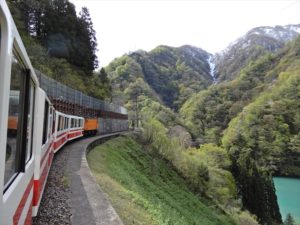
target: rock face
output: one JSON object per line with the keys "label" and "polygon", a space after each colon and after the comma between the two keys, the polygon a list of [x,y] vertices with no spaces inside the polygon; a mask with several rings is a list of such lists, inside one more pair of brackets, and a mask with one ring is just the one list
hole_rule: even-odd
{"label": "rock face", "polygon": [[274,52],[283,47],[286,42],[293,40],[299,35],[300,31],[300,25],[285,25],[287,26],[263,27],[258,27],[253,29],[248,32],[242,37],[238,39],[232,43],[223,51],[215,55],[214,59],[216,66],[216,71],[215,75],[218,81],[219,82],[231,80],[235,78],[243,67],[251,61],[257,59],[261,55],[268,52]]}

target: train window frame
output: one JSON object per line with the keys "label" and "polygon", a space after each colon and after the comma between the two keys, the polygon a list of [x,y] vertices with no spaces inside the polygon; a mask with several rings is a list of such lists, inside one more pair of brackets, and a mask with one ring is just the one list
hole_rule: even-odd
{"label": "train window frame", "polygon": [[[16,130],[15,157],[13,163],[14,167],[11,175],[9,174],[10,178],[4,181],[3,193],[5,193],[10,187],[18,175],[25,172],[26,164],[32,159],[33,149],[33,144],[32,142],[34,122],[33,120],[34,116],[35,96],[35,92],[36,88],[31,76],[30,70],[26,66],[17,50],[16,44],[14,42],[11,58],[12,56],[11,65],[10,91],[13,91],[12,86],[12,82],[13,66],[15,62],[20,72],[19,76],[20,80],[20,85],[19,90],[18,101],[18,113],[17,118],[18,122]],[[9,106],[11,103],[12,99],[9,99]],[[7,168],[5,164],[5,171]],[[6,128],[9,129],[9,127]]]}
{"label": "train window frame", "polygon": [[75,118],[72,118],[71,121],[71,127],[74,128],[75,128]]}
{"label": "train window frame", "polygon": [[60,115],[58,115],[58,126],[57,131],[61,131],[62,125],[61,127],[62,121],[62,116]]}
{"label": "train window frame", "polygon": [[48,121],[49,127],[48,125],[47,137],[49,141],[51,137],[51,133],[53,124],[53,120],[54,112],[52,106],[49,106],[49,116]]}
{"label": "train window frame", "polygon": [[49,109],[50,105],[48,101],[46,100],[45,99],[44,109],[44,113],[43,128],[42,145],[46,144],[48,140],[48,135],[49,127],[48,129],[49,123]]}
{"label": "train window frame", "polygon": [[64,131],[65,118],[66,117],[62,116],[61,125],[61,130]]}
{"label": "train window frame", "polygon": [[69,118],[65,117],[64,124],[64,129],[66,130],[68,127],[68,119]]}
{"label": "train window frame", "polygon": [[[29,118],[31,124],[29,128],[30,130],[31,135],[28,137],[30,137],[29,141],[29,152],[28,156],[24,156],[26,157],[25,164],[26,164],[31,160],[33,152],[33,142],[32,144],[33,137],[34,121],[35,97],[35,90],[36,92],[35,84],[31,77],[31,74],[29,69],[27,69],[28,77],[29,80],[28,81],[27,92],[29,88],[31,96],[27,96],[29,97],[25,100],[25,104],[27,108],[29,103],[31,108],[29,110],[26,114],[30,116],[28,117],[27,115],[27,119]],[[30,102],[28,102],[28,101],[30,97]],[[27,125],[27,130],[28,128],[28,124]],[[27,149],[27,145],[26,143],[26,147]],[[25,168],[24,166],[24,170],[25,172]],[[30,94],[28,93],[27,93],[28,95]],[[28,123],[28,121],[26,122]],[[27,154],[27,151],[26,152]]]}

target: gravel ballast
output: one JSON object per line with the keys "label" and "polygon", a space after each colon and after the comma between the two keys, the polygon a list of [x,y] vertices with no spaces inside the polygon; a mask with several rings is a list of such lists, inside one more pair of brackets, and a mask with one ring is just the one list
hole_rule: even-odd
{"label": "gravel ballast", "polygon": [[67,163],[71,149],[63,147],[61,150],[54,155],[53,161],[42,198],[37,217],[33,218],[33,225],[71,225],[71,210],[68,201],[70,192],[70,188],[68,179],[65,173],[66,169]]}

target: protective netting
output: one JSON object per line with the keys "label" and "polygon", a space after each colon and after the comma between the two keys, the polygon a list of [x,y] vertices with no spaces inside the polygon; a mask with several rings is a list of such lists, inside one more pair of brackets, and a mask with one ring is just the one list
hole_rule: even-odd
{"label": "protective netting", "polygon": [[85,108],[104,111],[109,112],[119,113],[125,115],[127,114],[127,110],[123,107],[110,102],[105,101],[94,98],[86,95],[81,92],[71,88],[51,78],[46,76],[37,70],[35,71],[40,83],[40,87],[44,90],[49,98],[57,100],[65,101],[69,103],[79,105]]}

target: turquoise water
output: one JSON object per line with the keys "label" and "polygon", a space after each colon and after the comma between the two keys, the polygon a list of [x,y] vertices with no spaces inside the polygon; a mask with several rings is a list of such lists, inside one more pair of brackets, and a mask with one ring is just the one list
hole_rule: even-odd
{"label": "turquoise water", "polygon": [[283,220],[285,220],[287,214],[290,213],[298,224],[300,224],[300,179],[288,178],[279,177],[275,177],[273,178],[276,191],[276,193],[280,210],[282,217]]}

